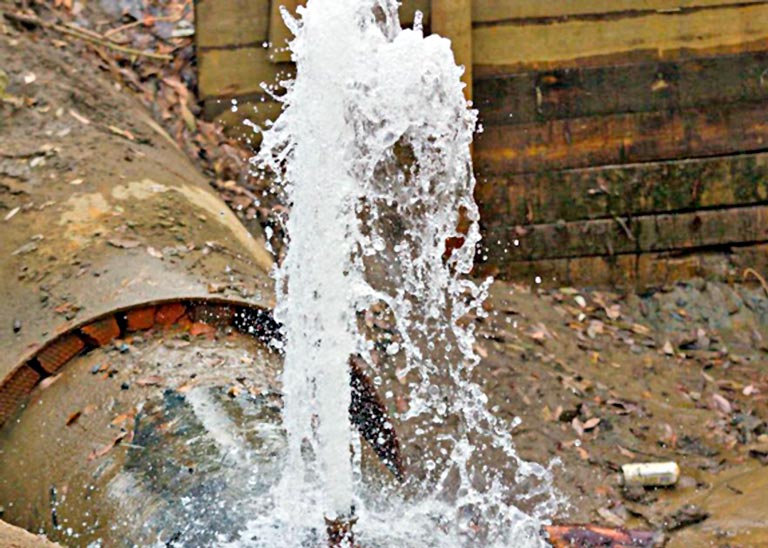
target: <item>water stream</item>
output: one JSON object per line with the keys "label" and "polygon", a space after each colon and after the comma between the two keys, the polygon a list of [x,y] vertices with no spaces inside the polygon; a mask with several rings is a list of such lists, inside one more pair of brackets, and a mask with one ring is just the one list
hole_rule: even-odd
{"label": "water stream", "polygon": [[[470,150],[477,115],[466,103],[449,42],[435,35],[424,37],[418,15],[414,29],[401,29],[395,0],[310,0],[295,19],[284,15],[296,38],[289,45],[297,68],[296,79],[284,84],[283,113],[263,134],[262,151],[253,159],[256,167],[277,175],[291,211],[286,223],[289,250],[277,274],[277,317],[285,327],[284,420],[289,445],[281,481],[242,539],[249,544],[294,546],[324,544],[325,520],[356,515],[356,540],[366,546],[539,546],[542,521],[556,510],[560,501],[550,486],[551,469],[518,458],[511,439],[512,428],[488,411],[487,398],[471,377],[480,360],[474,350],[473,317],[480,316],[488,282],[478,284],[468,278],[479,237]],[[376,371],[383,377],[390,373],[409,389],[408,407],[396,419],[407,430],[428,441],[414,463],[420,469],[403,486],[368,488],[359,471],[359,443],[349,425],[349,358],[357,353],[370,363],[374,344],[361,325],[360,316],[373,305],[387,309],[397,333],[385,350],[395,371]]]}

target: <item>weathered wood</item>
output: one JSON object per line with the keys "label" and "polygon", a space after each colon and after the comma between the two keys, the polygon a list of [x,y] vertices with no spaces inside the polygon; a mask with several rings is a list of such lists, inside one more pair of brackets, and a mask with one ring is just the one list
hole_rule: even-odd
{"label": "weathered wood", "polygon": [[257,46],[231,49],[216,49],[201,51],[198,57],[200,94],[203,99],[218,97],[233,97],[248,94],[262,92],[261,82],[274,83],[282,67],[269,62],[269,51],[260,44]]}
{"label": "weathered wood", "polygon": [[531,0],[474,0],[473,5],[473,22],[484,23],[516,19],[531,19],[585,16],[597,14],[635,14],[648,12],[680,10],[716,6],[756,4],[765,3],[765,0],[609,0],[561,0],[553,1]]}
{"label": "weathered wood", "polygon": [[262,44],[267,39],[269,20],[269,6],[267,0],[258,1],[244,0],[197,0],[195,4],[196,41],[198,48],[224,48],[231,49],[248,45]]}
{"label": "weathered wood", "polygon": [[592,256],[674,251],[734,244],[755,244],[768,242],[768,206],[761,205],[747,207],[668,214],[648,215],[631,218],[591,220],[527,226],[518,229],[513,225],[505,225],[501,220],[485,224],[486,241],[505,249],[505,258],[511,261],[553,259]]}
{"label": "weathered wood", "polygon": [[765,71],[768,66],[768,52],[761,52],[667,61],[519,73],[495,78],[475,79],[475,103],[483,123],[489,125],[525,123],[608,114],[677,109],[720,103],[766,100],[768,96]]}
{"label": "weathered wood", "polygon": [[616,18],[606,16],[601,20],[573,20],[528,24],[501,24],[476,27],[473,33],[473,57],[476,71],[482,74],[532,68],[558,68],[602,64],[612,59],[626,62],[632,58],[667,59],[682,55],[763,50],[768,42],[768,3],[759,3],[679,12],[656,12],[637,16]]}
{"label": "weathered wood", "polygon": [[465,85],[465,95],[468,100],[472,99],[473,60],[472,29],[472,0],[431,0],[431,31],[451,40],[452,49],[457,64],[464,66],[464,73],[461,78]]}
{"label": "weathered wood", "polygon": [[758,153],[732,156],[592,168],[517,175],[507,177],[479,178],[476,193],[483,219],[505,219],[507,223],[530,224],[553,223],[559,220],[570,221],[709,208],[750,205],[768,201],[768,154]]}
{"label": "weathered wood", "polygon": [[479,172],[491,175],[533,172],[582,167],[699,157],[765,150],[768,146],[768,120],[763,102],[730,104],[688,109],[677,112],[662,111],[560,120],[539,124],[523,124],[511,126],[489,126],[475,138],[475,164]]}
{"label": "weathered wood", "polygon": [[513,279],[547,287],[570,285],[581,287],[608,287],[637,290],[661,286],[678,281],[700,277],[710,280],[733,282],[742,281],[744,269],[750,267],[762,272],[768,270],[768,244],[749,246],[725,246],[721,248],[695,249],[684,252],[673,252],[584,257],[538,261],[506,261],[492,249],[490,259],[484,264],[477,265],[479,275],[492,275],[501,279]]}

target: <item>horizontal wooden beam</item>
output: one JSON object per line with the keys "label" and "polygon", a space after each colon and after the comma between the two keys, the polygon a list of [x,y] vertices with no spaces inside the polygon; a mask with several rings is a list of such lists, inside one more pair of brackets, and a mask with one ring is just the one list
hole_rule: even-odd
{"label": "horizontal wooden beam", "polygon": [[196,0],[195,7],[196,41],[198,48],[224,48],[231,49],[245,45],[252,45],[261,44],[267,40],[269,24],[269,2],[265,0],[258,1],[246,0]]}
{"label": "horizontal wooden beam", "polygon": [[687,252],[632,254],[616,256],[587,257],[538,261],[499,261],[493,255],[488,262],[476,266],[478,275],[493,275],[498,278],[516,280],[546,287],[561,287],[565,285],[580,287],[608,287],[629,290],[643,290],[697,277],[726,282],[742,282],[745,268],[749,267],[761,272],[768,271],[768,244],[746,246],[726,246],[722,248],[692,249]]}
{"label": "horizontal wooden beam", "polygon": [[765,3],[765,0],[608,0],[557,0],[553,1],[535,0],[473,0],[473,20],[477,23],[486,23],[517,19],[558,18],[600,14],[604,15],[617,14],[629,14],[665,11],[675,11],[720,6],[755,4]]}
{"label": "horizontal wooden beam", "polygon": [[269,50],[262,45],[233,49],[218,49],[201,51],[198,56],[200,96],[204,99],[223,97],[233,97],[262,92],[261,83],[273,84],[277,82],[279,74],[292,69],[289,65],[280,65],[271,63],[269,59]]}
{"label": "horizontal wooden beam", "polygon": [[768,206],[760,205],[747,207],[642,216],[620,219],[608,219],[568,222],[520,227],[505,224],[501,221],[485,227],[486,241],[507,261],[527,261],[659,252],[668,252],[717,246],[768,243]]}
{"label": "horizontal wooden beam", "polygon": [[506,224],[539,224],[556,222],[632,216],[669,212],[751,205],[768,201],[768,153],[757,153],[732,156],[557,171],[502,177],[479,177],[475,195],[481,207],[481,219],[503,219]]}
{"label": "horizontal wooden beam", "polygon": [[605,20],[573,20],[528,24],[509,23],[476,27],[473,33],[473,58],[477,75],[497,74],[534,69],[546,69],[626,62],[636,59],[672,59],[682,54],[731,53],[765,49],[768,44],[768,3],[756,3],[749,5],[738,5],[687,12],[656,12],[636,17],[612,18]]}
{"label": "horizontal wooden beam", "polygon": [[479,109],[481,122],[486,125],[503,125],[611,114],[674,110],[719,103],[762,101],[768,100],[768,84],[765,72],[768,65],[768,51],[716,56],[670,61],[574,68],[521,73],[495,78],[475,79],[475,106]]}
{"label": "horizontal wooden beam", "polygon": [[531,172],[535,173],[572,168],[690,158],[768,150],[768,123],[764,102],[710,105],[706,108],[694,108],[676,112],[664,111],[549,121],[542,124],[523,124],[511,126],[489,126],[475,138],[475,165],[479,173],[489,176]]}

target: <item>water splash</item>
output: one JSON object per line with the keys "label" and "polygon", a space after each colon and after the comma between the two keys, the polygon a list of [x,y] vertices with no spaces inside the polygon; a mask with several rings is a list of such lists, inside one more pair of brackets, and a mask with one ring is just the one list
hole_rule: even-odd
{"label": "water splash", "polygon": [[[479,236],[470,150],[477,112],[468,109],[449,42],[435,35],[423,37],[418,16],[413,30],[400,29],[395,0],[309,0],[296,20],[283,13],[296,38],[289,44],[297,69],[296,79],[286,83],[282,114],[264,134],[262,148],[253,163],[274,173],[282,184],[291,210],[286,227],[290,239],[286,259],[277,273],[278,303],[275,316],[285,325],[284,419],[289,445],[284,477],[275,493],[277,513],[255,524],[251,533],[279,525],[285,546],[319,542],[310,531],[323,531],[323,519],[348,515],[354,506],[360,519],[356,528],[365,545],[397,546],[537,546],[542,518],[554,512],[559,502],[550,485],[551,469],[519,459],[512,443],[510,428],[487,410],[487,398],[471,378],[479,359],[475,352],[472,317],[480,316],[489,281],[479,285],[468,279]],[[392,314],[399,340],[386,348],[398,364],[397,377],[410,386],[409,408],[399,419],[414,431],[435,441],[419,455],[425,467],[401,491],[410,494],[393,503],[394,491],[367,492],[348,457],[352,438],[347,412],[350,400],[348,359],[356,353],[371,360],[372,343],[360,329],[359,314],[375,304],[383,304]],[[521,502],[531,509],[528,515],[515,506]]]}

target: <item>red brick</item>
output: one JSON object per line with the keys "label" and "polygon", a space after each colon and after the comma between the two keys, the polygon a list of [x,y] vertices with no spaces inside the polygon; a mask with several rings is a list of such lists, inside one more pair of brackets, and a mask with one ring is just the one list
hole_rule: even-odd
{"label": "red brick", "polygon": [[162,326],[169,326],[175,323],[185,314],[186,308],[182,303],[171,303],[169,304],[165,304],[158,307],[155,319],[156,323]]}
{"label": "red brick", "polygon": [[77,334],[70,334],[57,338],[54,342],[43,349],[37,356],[41,366],[47,372],[51,374],[55,373],[58,369],[84,349],[85,345],[84,341]]}
{"label": "red brick", "polygon": [[18,406],[40,380],[40,376],[37,372],[25,365],[19,368],[14,372],[10,376],[0,387],[0,426],[14,413]]}
{"label": "red brick", "polygon": [[130,310],[126,314],[128,331],[132,331],[147,330],[154,326],[155,321],[156,307],[154,306]]}
{"label": "red brick", "polygon": [[109,316],[111,317],[97,321],[82,328],[81,331],[97,344],[98,346],[102,346],[112,341],[120,335],[120,328],[114,316]]}

